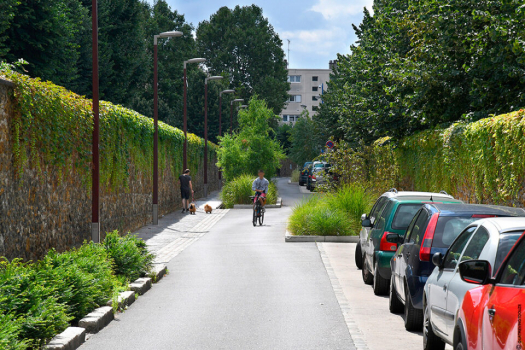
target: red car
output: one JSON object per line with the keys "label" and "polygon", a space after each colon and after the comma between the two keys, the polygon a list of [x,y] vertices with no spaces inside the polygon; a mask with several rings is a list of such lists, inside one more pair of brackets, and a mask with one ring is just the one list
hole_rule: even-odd
{"label": "red car", "polygon": [[495,278],[491,279],[490,263],[483,260],[475,260],[465,261],[459,264],[459,271],[462,279],[467,282],[481,285],[480,287],[469,290],[465,296],[458,317],[457,327],[458,331],[454,338],[454,350],[476,350],[489,349],[496,350],[505,349],[520,350],[525,349],[525,324],[521,324],[525,314],[525,232],[516,243],[505,259],[498,271]]}

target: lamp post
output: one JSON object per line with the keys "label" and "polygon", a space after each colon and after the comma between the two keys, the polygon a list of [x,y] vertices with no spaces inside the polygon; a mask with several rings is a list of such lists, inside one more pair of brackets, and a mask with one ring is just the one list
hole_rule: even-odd
{"label": "lamp post", "polygon": [[184,102],[183,113],[183,129],[185,137],[184,141],[183,150],[183,170],[187,169],[187,70],[186,65],[189,63],[200,63],[205,62],[206,59],[202,58],[193,58],[183,62],[184,74],[184,89],[183,98]]}
{"label": "lamp post", "polygon": [[154,35],[154,147],[153,154],[154,152],[153,171],[153,202],[152,200],[153,221],[154,226],[158,224],[158,73],[157,44],[158,38],[162,38],[179,37],[183,35],[183,33],[179,31],[171,31],[167,32],[163,32],[158,35]]}
{"label": "lamp post", "polygon": [[231,101],[230,112],[230,134],[233,134],[233,103],[236,102],[242,102],[245,100],[243,99],[235,99]]}
{"label": "lamp post", "polygon": [[220,92],[219,101],[219,136],[222,136],[222,96],[223,92],[225,94],[234,93],[235,91],[236,90],[227,89],[229,90],[224,90]]}
{"label": "lamp post", "polygon": [[93,98],[92,102],[93,118],[92,149],[92,160],[93,164],[92,173],[92,220],[91,231],[92,241],[96,243],[100,243],[100,230],[99,191],[99,135],[99,86],[98,63],[98,15],[97,0],[92,0],[92,78]]}
{"label": "lamp post", "polygon": [[204,196],[207,197],[207,170],[208,164],[207,166],[208,149],[207,144],[208,140],[207,133],[207,119],[208,108],[207,103],[208,85],[208,81],[215,80],[219,80],[224,78],[221,76],[213,76],[211,77],[205,78],[205,113],[204,134],[205,138],[204,153]]}
{"label": "lamp post", "polygon": [[245,109],[249,106],[247,105],[242,105],[238,107],[241,109]]}

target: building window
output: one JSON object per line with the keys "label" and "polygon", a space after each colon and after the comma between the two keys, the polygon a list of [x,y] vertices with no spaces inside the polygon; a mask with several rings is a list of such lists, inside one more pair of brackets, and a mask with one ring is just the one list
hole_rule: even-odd
{"label": "building window", "polygon": [[288,120],[288,115],[284,115],[282,116],[283,122],[287,122]]}
{"label": "building window", "polygon": [[289,121],[292,122],[294,121],[294,116],[289,116]]}
{"label": "building window", "polygon": [[301,102],[301,95],[289,95],[289,102]]}
{"label": "building window", "polygon": [[312,106],[312,111],[318,111],[318,106]]}
{"label": "building window", "polygon": [[312,101],[318,101],[318,96],[312,96]]}
{"label": "building window", "polygon": [[300,83],[301,81],[301,76],[299,75],[290,75],[292,76],[288,76],[288,82],[293,83]]}
{"label": "building window", "polygon": [[318,80],[318,76],[312,76],[312,80],[313,82],[317,82]]}
{"label": "building window", "polygon": [[312,87],[312,91],[315,92],[319,91],[318,90],[318,88],[319,87],[316,86]]}

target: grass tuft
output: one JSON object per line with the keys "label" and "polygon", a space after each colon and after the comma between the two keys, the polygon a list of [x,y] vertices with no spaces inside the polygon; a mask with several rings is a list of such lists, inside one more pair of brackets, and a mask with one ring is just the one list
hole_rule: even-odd
{"label": "grass tuft", "polygon": [[[252,191],[252,185],[255,178],[254,176],[244,174],[226,183],[223,187],[221,194],[221,198],[225,207],[228,208],[233,208],[234,204],[251,204],[250,196],[254,195],[254,191]],[[269,189],[267,195],[267,204],[275,204],[278,196],[277,188],[274,182],[270,180]]]}

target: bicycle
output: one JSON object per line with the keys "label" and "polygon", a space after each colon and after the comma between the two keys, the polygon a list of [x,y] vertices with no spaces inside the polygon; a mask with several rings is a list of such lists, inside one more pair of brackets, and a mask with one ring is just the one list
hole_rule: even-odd
{"label": "bicycle", "polygon": [[[257,197],[257,201],[255,201],[255,203],[253,211],[253,224],[254,228],[257,224],[257,220],[259,223],[259,225],[263,226],[264,218],[264,209],[261,204]],[[257,196],[250,196],[251,199],[253,203],[253,201],[256,197]]]}

